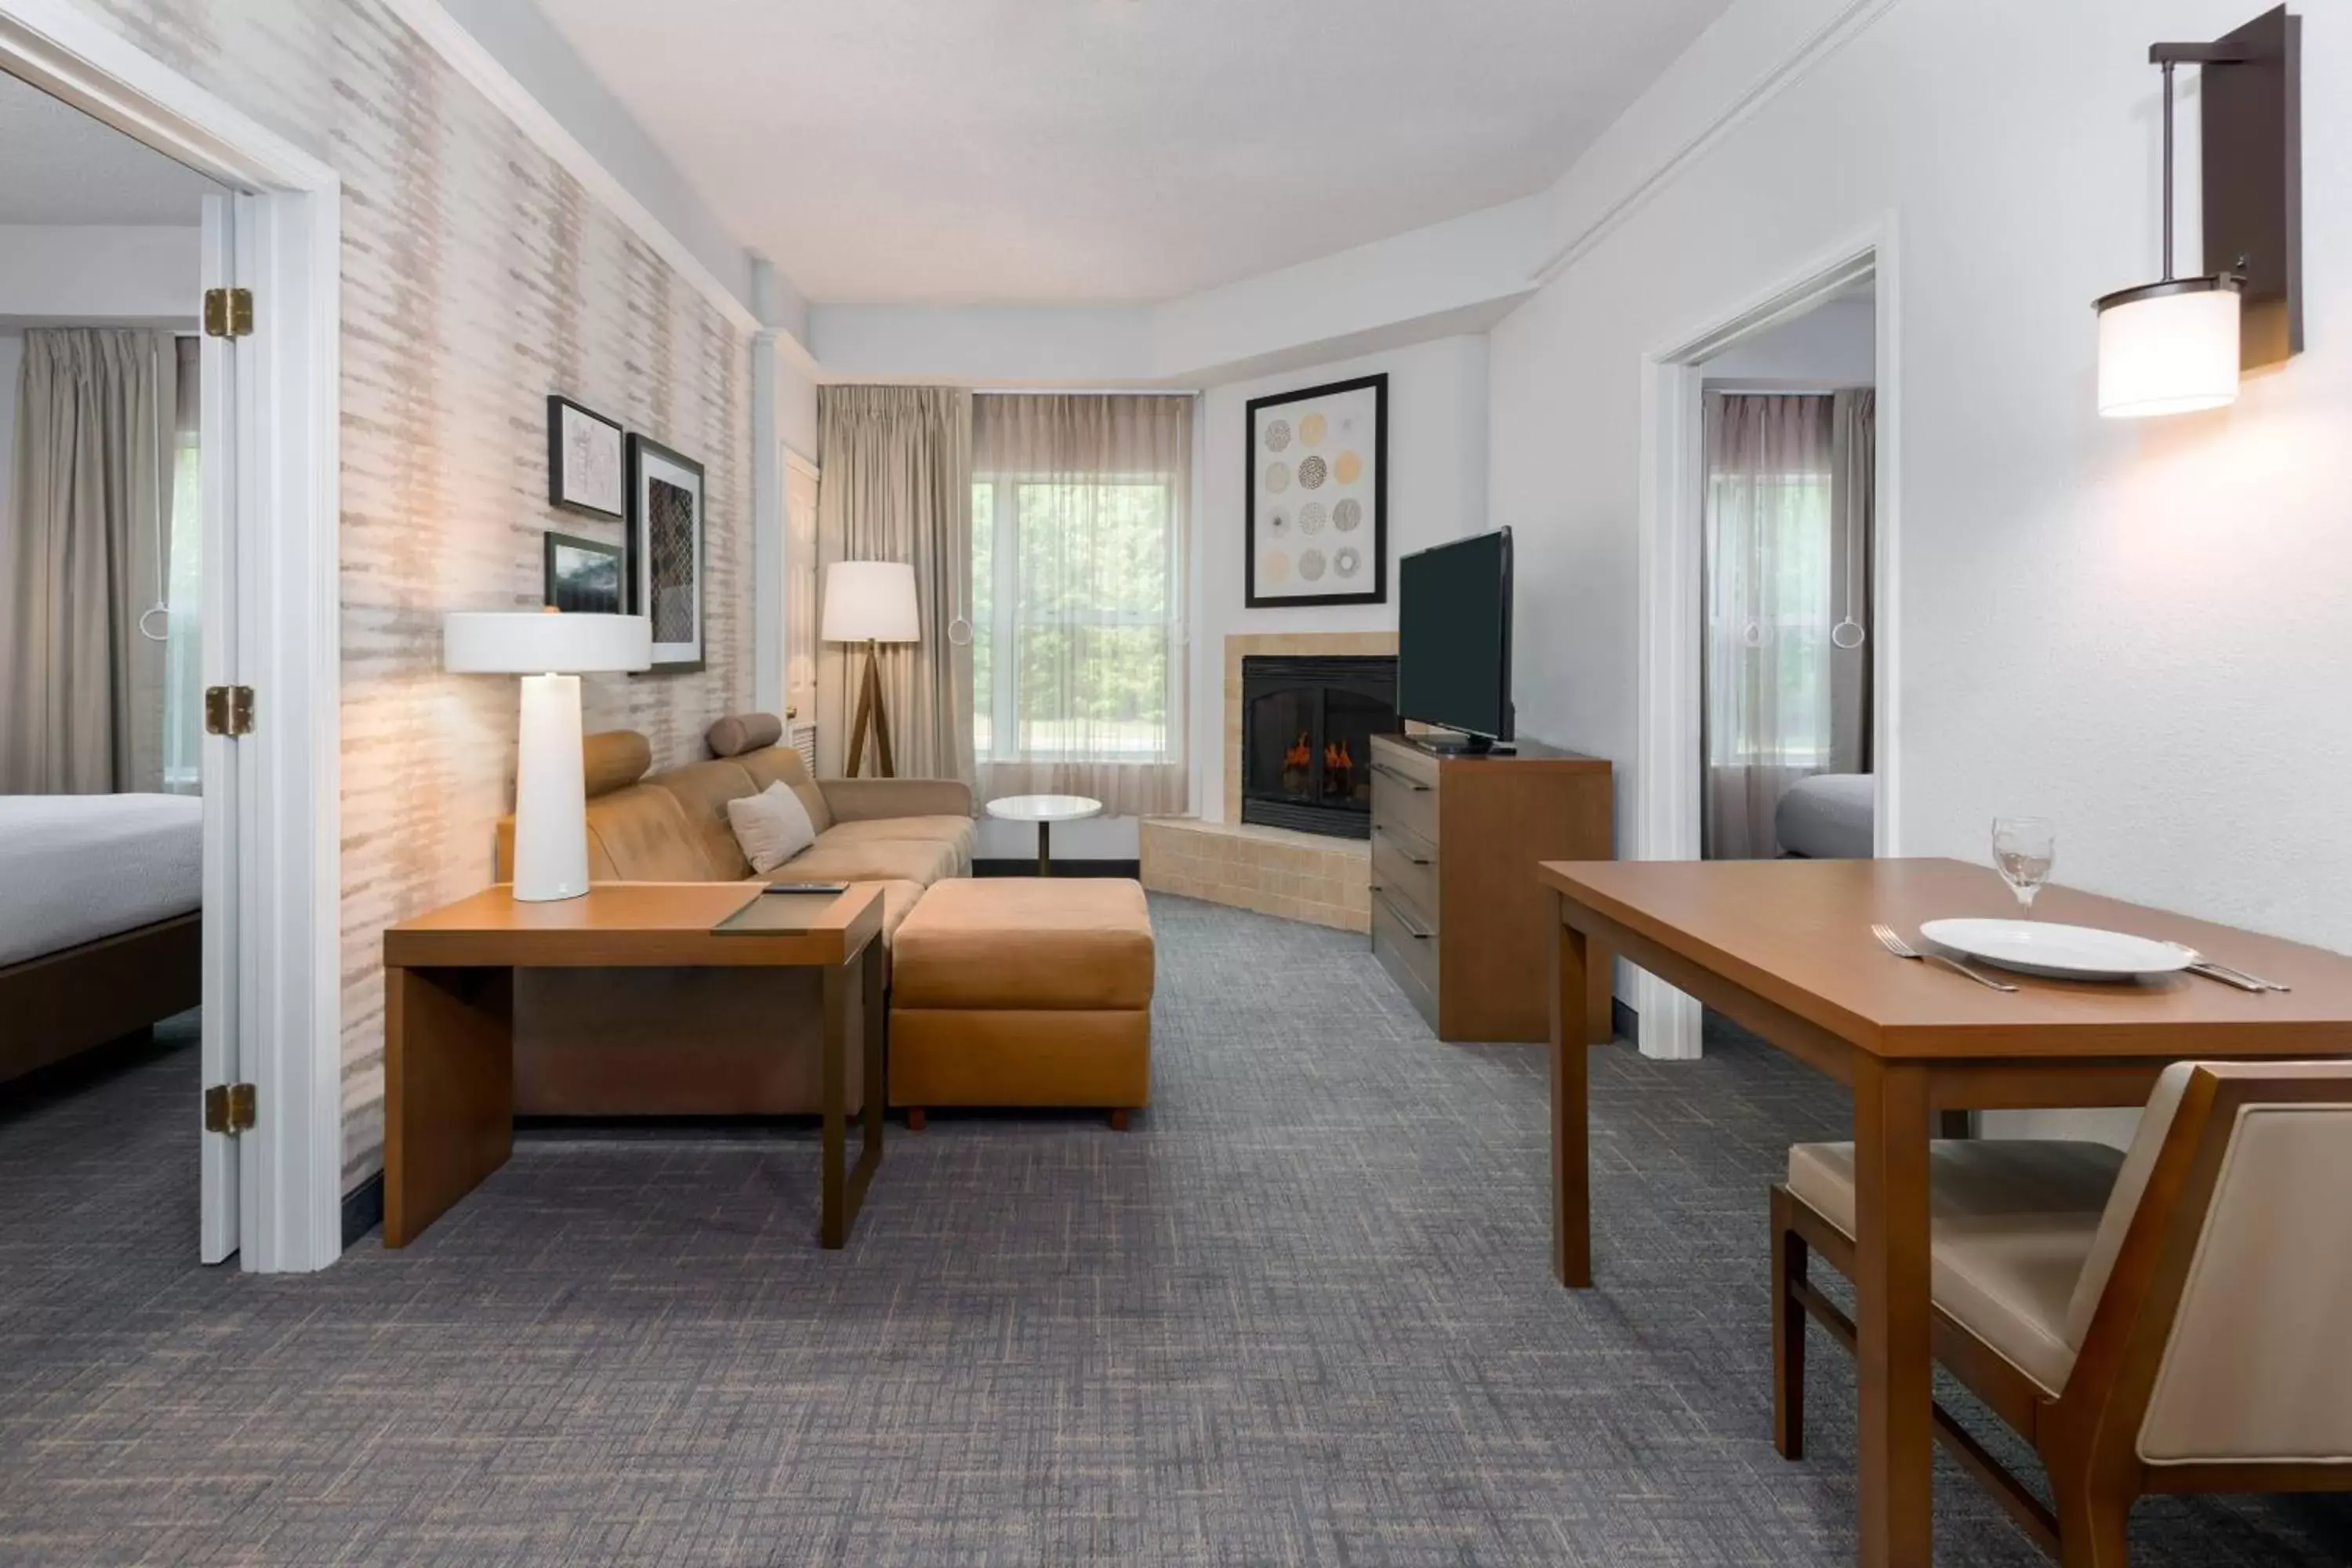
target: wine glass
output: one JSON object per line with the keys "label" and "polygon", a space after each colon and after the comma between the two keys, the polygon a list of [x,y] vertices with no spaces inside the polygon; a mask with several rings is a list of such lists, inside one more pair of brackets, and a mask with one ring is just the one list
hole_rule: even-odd
{"label": "wine glass", "polygon": [[2035,896],[2051,873],[2055,858],[2055,824],[2042,817],[1995,817],[1992,826],[1992,850],[1997,869],[2017,897],[2027,918],[2031,918]]}

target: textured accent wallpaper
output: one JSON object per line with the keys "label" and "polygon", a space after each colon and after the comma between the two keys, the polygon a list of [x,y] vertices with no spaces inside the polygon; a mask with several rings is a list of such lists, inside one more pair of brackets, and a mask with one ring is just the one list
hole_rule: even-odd
{"label": "textured accent wallpaper", "polygon": [[518,689],[511,678],[446,676],[439,671],[439,618],[446,610],[535,607],[541,597],[541,532],[549,528],[618,542],[622,526],[546,505],[545,395],[560,391],[706,465],[708,669],[683,676],[583,678],[586,728],[635,727],[650,736],[657,766],[693,758],[708,721],[749,703],[749,342],[376,0],[84,0],[130,39],[335,167],[343,180],[341,397],[341,956],[345,1188],[380,1168],[383,1120],[381,930],[388,923],[479,889],[488,878],[493,822],[511,807]]}

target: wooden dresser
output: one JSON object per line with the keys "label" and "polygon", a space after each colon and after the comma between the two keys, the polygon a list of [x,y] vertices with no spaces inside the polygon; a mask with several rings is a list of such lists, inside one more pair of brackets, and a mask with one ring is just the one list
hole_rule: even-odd
{"label": "wooden dresser", "polygon": [[[1537,879],[1538,861],[1613,859],[1612,763],[1523,742],[1517,755],[1440,756],[1401,737],[1376,737],[1372,742],[1371,940],[1375,952],[1443,1040],[1543,1042],[1549,1035],[1549,978],[1556,919],[1553,894]],[[1611,965],[1604,958],[1588,964],[1588,1039],[1611,1038]]]}

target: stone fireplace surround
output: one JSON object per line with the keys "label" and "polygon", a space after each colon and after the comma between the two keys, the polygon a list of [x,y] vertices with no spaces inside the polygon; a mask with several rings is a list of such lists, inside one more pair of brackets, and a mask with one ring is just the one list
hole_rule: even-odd
{"label": "stone fireplace surround", "polygon": [[1242,724],[1242,660],[1250,656],[1395,655],[1398,637],[1391,632],[1236,634],[1224,639],[1223,821],[1213,823],[1195,817],[1146,818],[1140,826],[1141,878],[1147,888],[1339,929],[1370,931],[1370,846],[1360,841],[1240,823]]}

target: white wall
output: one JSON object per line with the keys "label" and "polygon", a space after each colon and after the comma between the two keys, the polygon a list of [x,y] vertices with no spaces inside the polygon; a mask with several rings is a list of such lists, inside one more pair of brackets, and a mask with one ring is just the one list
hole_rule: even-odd
{"label": "white wall", "polygon": [[1788,387],[1866,387],[1875,383],[1875,301],[1867,298],[1833,300],[1706,362],[1703,368],[1706,382],[1765,383]]}
{"label": "white wall", "polygon": [[28,318],[78,324],[180,324],[195,321],[201,310],[201,231],[194,226],[0,226],[0,321],[20,322]]}
{"label": "white wall", "polygon": [[[1403,553],[1480,531],[1489,524],[1486,465],[1487,343],[1484,336],[1464,335],[1271,377],[1213,387],[1204,396],[1196,441],[1202,454],[1203,479],[1199,521],[1201,570],[1194,622],[1192,722],[1195,814],[1210,820],[1225,820],[1223,781],[1224,637],[1244,633],[1386,630],[1396,626],[1396,559]],[[1382,373],[1389,374],[1388,603],[1380,605],[1245,608],[1243,573],[1247,456],[1246,404],[1261,395]],[[1504,524],[1517,520],[1499,509],[1491,521]]]}
{"label": "white wall", "polygon": [[2306,17],[2304,156],[2310,353],[2250,382],[2233,410],[2140,425],[2100,421],[2093,406],[2094,296],[2155,272],[2158,75],[2144,63],[2149,38],[2216,36],[2245,19],[2242,0],[2090,0],[2057,8],[2020,0],[1901,0],[1652,197],[1493,333],[1493,506],[1520,526],[1521,602],[1554,611],[1520,616],[1521,721],[1532,731],[1630,762],[1633,747],[1634,570],[1641,355],[1671,346],[1889,210],[1899,221],[1901,560],[1891,591],[1903,640],[1895,734],[1906,784],[1895,821],[1903,851],[1986,859],[1985,825],[1997,811],[2038,811],[2060,821],[2060,876],[2079,885],[2343,948],[2352,947],[2352,836],[2342,809],[2352,730],[2341,677],[2352,664],[2352,615],[2341,592],[2352,558],[2344,498],[2352,485],[2352,213],[2324,175],[2352,153],[2352,24],[2340,10]]}
{"label": "white wall", "polygon": [[[1492,336],[1493,507],[1520,526],[1519,715],[1529,731],[1631,763],[1634,743],[1636,545],[1642,355],[1672,348],[1885,214],[1900,228],[1894,289],[1901,405],[1899,563],[1886,592],[1902,636],[1893,746],[1904,781],[1893,821],[1901,852],[1987,860],[1986,826],[1995,812],[2038,812],[2060,823],[2059,877],[2075,885],[2334,947],[2352,950],[2352,832],[2343,806],[2352,763],[2352,607],[2342,589],[2352,570],[2352,212],[2333,175],[2352,153],[2352,16],[2316,6],[2305,16],[2303,94],[2308,353],[2249,381],[2233,409],[2141,425],[2095,416],[2093,298],[2157,272],[2158,76],[2145,62],[2149,39],[2216,37],[2247,19],[2245,0],[1899,0],[1601,235]],[[1723,26],[1749,26],[1766,0],[1742,0]],[[2193,84],[2185,80],[2184,133],[2195,135]],[[1606,170],[1568,182],[1611,189]]]}

